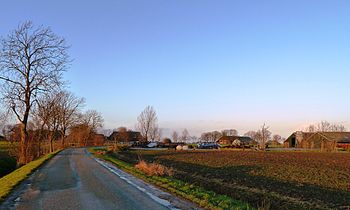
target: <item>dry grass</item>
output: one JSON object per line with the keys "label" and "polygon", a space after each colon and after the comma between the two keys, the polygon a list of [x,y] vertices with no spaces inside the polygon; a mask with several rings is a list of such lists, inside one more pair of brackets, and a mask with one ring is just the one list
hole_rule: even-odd
{"label": "dry grass", "polygon": [[140,170],[149,176],[172,176],[173,174],[173,170],[170,168],[169,168],[157,163],[148,163],[142,160],[137,164],[134,167]]}

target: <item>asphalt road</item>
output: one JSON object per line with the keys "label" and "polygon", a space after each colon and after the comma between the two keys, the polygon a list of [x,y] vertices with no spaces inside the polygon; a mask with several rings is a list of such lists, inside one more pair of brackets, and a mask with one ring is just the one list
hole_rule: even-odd
{"label": "asphalt road", "polygon": [[[31,209],[35,210],[44,209],[92,209],[96,210],[109,209],[120,209],[124,210],[135,209],[148,209],[152,210],[165,209],[171,208],[164,205],[151,195],[144,192],[134,185],[129,183],[125,180],[113,173],[107,168],[103,166],[88,155],[85,149],[80,148],[78,149],[68,149],[59,153],[41,168],[37,171],[4,202],[0,209]],[[188,206],[187,210],[194,208],[186,204],[187,201],[179,201],[184,206]]]}

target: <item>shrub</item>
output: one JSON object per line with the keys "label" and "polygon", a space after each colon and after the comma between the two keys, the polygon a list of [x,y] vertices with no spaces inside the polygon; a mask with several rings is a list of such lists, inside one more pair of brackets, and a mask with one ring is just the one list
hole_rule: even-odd
{"label": "shrub", "polygon": [[137,164],[136,163],[135,167],[143,172],[149,176],[172,176],[173,174],[173,170],[162,165],[157,163],[152,163],[148,164],[148,163],[142,160]]}
{"label": "shrub", "polygon": [[105,155],[106,153],[106,151],[104,150],[97,150],[95,153],[95,154],[100,155]]}

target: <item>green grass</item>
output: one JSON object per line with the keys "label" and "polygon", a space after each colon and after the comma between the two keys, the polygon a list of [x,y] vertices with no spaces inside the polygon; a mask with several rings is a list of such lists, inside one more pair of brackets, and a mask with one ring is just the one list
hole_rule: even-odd
{"label": "green grass", "polygon": [[0,141],[0,152],[8,152],[9,148],[10,150],[11,145],[8,141]]}
{"label": "green grass", "polygon": [[44,156],[25,165],[8,174],[1,178],[0,179],[0,202],[2,202],[11,192],[15,187],[25,179],[36,169],[60,151],[56,151],[56,152],[51,153]]}
{"label": "green grass", "polygon": [[235,200],[228,196],[218,194],[212,191],[205,190],[204,188],[170,177],[148,176],[139,170],[132,165],[118,159],[112,154],[100,155],[94,154],[98,150],[104,150],[102,149],[94,148],[90,148],[89,151],[97,157],[105,160],[110,162],[114,164],[119,168],[139,178],[148,182],[156,185],[172,193],[192,201],[196,203],[200,206],[207,209],[217,209],[215,210],[224,209],[254,209],[249,204],[236,200]]}

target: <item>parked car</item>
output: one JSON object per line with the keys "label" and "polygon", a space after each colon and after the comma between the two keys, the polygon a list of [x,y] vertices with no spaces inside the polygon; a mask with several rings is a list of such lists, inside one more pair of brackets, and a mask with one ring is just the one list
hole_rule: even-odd
{"label": "parked car", "polygon": [[198,149],[218,149],[219,147],[220,146],[216,143],[211,143],[211,142],[209,143],[201,143],[197,144]]}
{"label": "parked car", "polygon": [[158,143],[156,142],[149,142],[151,143],[147,144],[147,147],[150,148],[154,148],[158,146]]}

